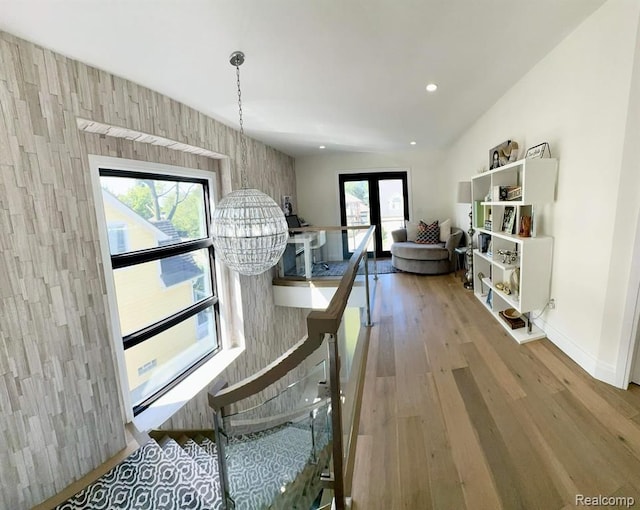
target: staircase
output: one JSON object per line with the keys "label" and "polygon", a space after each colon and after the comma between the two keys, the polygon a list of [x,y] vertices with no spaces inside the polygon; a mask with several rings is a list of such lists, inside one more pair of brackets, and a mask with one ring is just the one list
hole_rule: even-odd
{"label": "staircase", "polygon": [[[102,509],[171,510],[219,510],[223,508],[218,470],[217,447],[211,439],[200,434],[191,438],[183,436],[176,441],[167,435],[157,441],[152,439],[102,477],[56,508],[56,510]],[[313,437],[307,420],[297,423],[291,423],[260,432],[231,438],[226,447],[227,462],[231,494],[237,510],[286,509],[309,510],[320,490],[320,473],[329,460],[330,439],[327,433]]]}

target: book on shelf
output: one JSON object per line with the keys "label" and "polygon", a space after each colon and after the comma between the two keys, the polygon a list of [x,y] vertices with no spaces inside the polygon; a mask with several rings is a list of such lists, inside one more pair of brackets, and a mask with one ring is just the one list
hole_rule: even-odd
{"label": "book on shelf", "polygon": [[475,220],[475,225],[481,226],[485,222],[484,215],[484,206],[482,206],[481,201],[477,200],[478,201],[474,201],[474,209],[473,213]]}
{"label": "book on shelf", "polygon": [[511,329],[517,329],[525,327],[526,324],[524,320],[520,317],[515,318],[511,318],[506,316],[502,310],[498,313],[502,320],[503,320],[509,325]]}

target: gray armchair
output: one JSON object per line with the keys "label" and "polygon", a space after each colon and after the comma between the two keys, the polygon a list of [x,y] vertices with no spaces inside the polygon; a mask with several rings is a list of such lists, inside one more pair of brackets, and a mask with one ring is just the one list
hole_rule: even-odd
{"label": "gray armchair", "polygon": [[405,228],[396,230],[392,232],[393,243],[391,247],[392,265],[397,269],[408,272],[422,274],[444,274],[452,272],[455,267],[455,248],[460,245],[464,233],[461,229],[453,227],[450,234],[445,243],[431,244],[421,244],[407,241],[407,233]]}

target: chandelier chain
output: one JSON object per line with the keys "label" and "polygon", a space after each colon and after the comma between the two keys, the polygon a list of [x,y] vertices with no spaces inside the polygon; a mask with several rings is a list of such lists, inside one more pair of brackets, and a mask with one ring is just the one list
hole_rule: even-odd
{"label": "chandelier chain", "polygon": [[240,64],[237,60],[235,66],[236,67],[237,83],[238,106],[239,112],[239,121],[241,142],[241,172],[242,188],[248,188],[247,169],[247,148],[246,139],[244,134],[243,121],[242,98],[240,80]]}

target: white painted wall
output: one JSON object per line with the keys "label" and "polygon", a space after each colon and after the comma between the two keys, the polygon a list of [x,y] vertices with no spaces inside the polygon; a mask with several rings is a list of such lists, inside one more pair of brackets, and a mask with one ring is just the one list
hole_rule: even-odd
{"label": "white painted wall", "polygon": [[[607,306],[602,334],[605,346],[608,330],[616,331],[616,327],[621,328],[621,341],[618,357],[616,386],[624,387],[628,385],[634,346],[637,352],[640,339],[640,196],[640,148],[638,142],[640,138],[640,50],[640,25],[636,37],[636,49],[627,119],[626,134],[617,207],[613,249],[609,271],[609,283],[607,291]],[[634,382],[640,385],[640,355],[637,358]],[[619,308],[625,308],[622,322],[618,321],[615,313],[608,313]],[[630,272],[621,269],[629,263]],[[624,298],[624,302],[619,301]]]}
{"label": "white painted wall", "polygon": [[518,140],[522,149],[546,141],[550,142],[553,156],[559,158],[559,173],[556,203],[544,209],[546,233],[555,237],[551,292],[557,303],[557,309],[548,311],[541,318],[541,325],[551,339],[595,377],[615,384],[619,365],[618,355],[621,342],[621,326],[631,267],[631,248],[640,199],[637,158],[628,155],[623,167],[623,151],[638,148],[638,140],[626,140],[627,117],[640,11],[640,3],[635,0],[609,0],[542,60],[470,128],[452,147],[446,159],[448,186],[443,181],[443,189],[453,188],[458,180],[467,180],[480,168],[488,165],[488,149],[507,139]]}
{"label": "white painted wall", "polygon": [[295,163],[297,188],[297,201],[299,214],[312,224],[320,226],[340,225],[338,174],[347,172],[362,171],[373,171],[379,169],[408,171],[410,219],[445,219],[452,214],[453,192],[446,183],[441,152],[416,149],[400,153],[384,154],[362,153],[338,153],[298,158]]}

